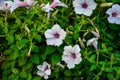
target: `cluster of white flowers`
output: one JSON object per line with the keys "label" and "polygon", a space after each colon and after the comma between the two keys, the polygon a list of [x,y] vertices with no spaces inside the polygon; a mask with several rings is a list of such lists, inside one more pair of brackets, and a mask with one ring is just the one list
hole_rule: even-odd
{"label": "cluster of white flowers", "polygon": [[[81,50],[79,46],[80,45],[74,45],[73,47],[70,45],[64,47],[64,51],[62,57],[62,61],[63,61],[68,65],[66,66],[70,69],[74,68],[76,64],[81,64],[79,63],[83,60],[82,59],[80,51]],[[61,25],[56,24],[52,26],[52,28],[45,31],[45,36],[47,45],[55,46],[59,46],[63,43],[63,39],[64,40],[66,36],[66,32],[59,26]],[[93,1],[95,0],[73,0],[73,5],[75,13],[80,15],[82,14],[87,16],[91,16],[93,12],[93,11],[97,6],[97,4]],[[22,1],[18,0],[10,1],[11,0],[5,1],[6,0],[1,0],[0,3],[0,10],[5,11],[10,11],[11,13],[16,9],[19,7],[24,7],[28,9],[32,6],[34,6],[37,2],[38,1],[30,0],[26,0]],[[120,5],[116,4],[112,6],[113,7],[109,9],[105,12],[109,15],[108,20],[111,23],[120,24]],[[68,8],[68,6],[64,4],[64,3],[59,0],[52,0],[54,1],[50,4],[51,3],[43,4],[39,7],[41,7],[43,11],[48,13],[48,18],[50,17],[51,11],[53,11],[55,7],[59,6],[63,7]],[[49,64],[46,62],[44,62],[43,65],[38,65],[37,68],[38,68],[37,75],[41,75],[40,76],[45,78],[43,79],[48,79],[48,76],[51,75],[51,68],[50,64]],[[94,39],[94,37],[88,40],[86,43],[87,46],[92,45],[96,49],[94,50],[98,50],[98,33],[94,32],[96,31],[91,31],[91,32],[95,37]],[[66,67],[64,66],[59,62],[57,65],[63,68]],[[27,31],[27,26],[26,29]],[[29,33],[29,30],[28,31]]]}
{"label": "cluster of white flowers", "polygon": [[16,9],[19,7],[26,7],[27,9],[31,7],[31,6],[36,4],[37,2],[38,1],[30,0],[26,0],[22,1],[18,0],[10,1],[11,0],[7,1],[4,0],[0,1],[0,10],[6,11],[10,11],[11,13]]}

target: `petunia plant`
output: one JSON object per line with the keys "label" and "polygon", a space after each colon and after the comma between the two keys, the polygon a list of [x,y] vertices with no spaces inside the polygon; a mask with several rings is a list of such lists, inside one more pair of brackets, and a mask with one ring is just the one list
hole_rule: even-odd
{"label": "petunia plant", "polygon": [[116,80],[120,80],[120,42],[119,37],[120,39],[120,4],[118,0],[1,0],[0,3],[0,67],[0,79],[5,80],[63,80]]}

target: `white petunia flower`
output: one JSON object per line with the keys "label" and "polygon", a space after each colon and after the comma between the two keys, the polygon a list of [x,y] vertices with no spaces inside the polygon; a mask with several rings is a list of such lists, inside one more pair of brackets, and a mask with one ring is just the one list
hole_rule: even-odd
{"label": "white petunia flower", "polygon": [[89,39],[86,44],[87,46],[92,45],[93,45],[93,46],[97,52],[98,48],[98,38],[91,38],[93,39]]}
{"label": "white petunia flower", "polygon": [[109,14],[108,20],[111,24],[112,23],[120,24],[120,5],[116,4],[112,6],[113,7],[109,9],[105,12],[108,14]]}
{"label": "white petunia flower", "polygon": [[58,6],[64,7],[68,8],[68,6],[63,3],[59,0],[53,0],[53,1],[50,6],[52,7],[50,8],[54,8]]}
{"label": "white petunia flower", "polygon": [[6,1],[2,0],[1,2],[0,0],[0,10],[7,11],[5,10],[10,10],[10,9],[13,4],[13,2],[11,1]]}
{"label": "white petunia flower", "polygon": [[62,29],[61,28],[58,24],[56,24],[51,28],[53,29],[49,29],[45,32],[45,36],[47,40],[46,39],[47,45],[49,45],[60,46],[63,42],[64,38],[65,40],[66,32]]}
{"label": "white petunia flower", "polygon": [[90,16],[95,8],[96,8],[97,4],[93,1],[95,0],[74,0],[73,2],[74,10],[76,14],[83,14],[87,16]]}
{"label": "white petunia flower", "polygon": [[46,62],[44,62],[43,65],[38,65],[37,68],[38,68],[37,75],[41,75],[40,76],[45,78],[43,79],[48,79],[48,75],[52,75],[51,74],[50,64],[49,64]]}
{"label": "white petunia flower", "polygon": [[80,49],[78,45],[73,46],[75,47],[70,46],[66,46],[64,47],[64,51],[62,56],[62,60],[66,63],[67,63],[67,67],[70,69],[75,67],[75,64],[79,64],[82,60],[81,55],[79,52],[80,52]]}

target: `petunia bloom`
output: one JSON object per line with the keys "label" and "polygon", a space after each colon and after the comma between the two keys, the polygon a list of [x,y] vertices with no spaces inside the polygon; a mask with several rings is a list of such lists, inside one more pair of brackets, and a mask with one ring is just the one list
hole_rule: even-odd
{"label": "petunia bloom", "polygon": [[9,10],[10,10],[11,6],[12,8],[13,2],[11,1],[6,1],[2,0],[1,2],[0,0],[0,10],[4,11]]}
{"label": "petunia bloom", "polygon": [[53,29],[49,29],[45,32],[45,36],[47,40],[46,39],[47,45],[49,45],[60,46],[63,42],[64,38],[65,40],[66,32],[62,29],[61,28],[58,24],[56,24],[51,28]]}
{"label": "petunia bloom", "polygon": [[50,8],[54,8],[58,6],[64,7],[68,8],[68,6],[63,3],[59,0],[53,0],[53,1],[50,6],[52,7]]}
{"label": "petunia bloom", "polygon": [[40,76],[45,78],[43,79],[48,79],[48,75],[52,75],[51,74],[50,64],[49,64],[46,62],[44,62],[43,65],[38,65],[37,68],[38,68],[37,75],[41,75]]}
{"label": "petunia bloom", "polygon": [[66,46],[64,47],[64,51],[62,56],[62,60],[66,63],[67,63],[67,67],[70,69],[75,67],[75,64],[79,64],[82,60],[80,52],[80,47],[77,45],[73,46],[75,47],[70,46]]}
{"label": "petunia bloom", "polygon": [[74,0],[73,3],[74,10],[76,14],[83,14],[87,16],[91,16],[91,15],[93,11],[96,7],[98,5],[93,1],[95,0]]}
{"label": "petunia bloom", "polygon": [[120,24],[120,5],[116,4],[112,6],[113,7],[109,9],[105,12],[109,15],[108,20],[110,23]]}

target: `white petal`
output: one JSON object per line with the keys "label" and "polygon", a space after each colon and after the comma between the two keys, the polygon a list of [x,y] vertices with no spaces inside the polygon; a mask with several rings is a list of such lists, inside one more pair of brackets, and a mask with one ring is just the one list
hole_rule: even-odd
{"label": "white petal", "polygon": [[74,61],[75,64],[79,64],[82,60],[81,55],[82,54],[78,53],[76,59]]}
{"label": "white petal", "polygon": [[67,67],[70,69],[75,67],[75,65],[71,59],[69,62],[68,60]]}
{"label": "white petal", "polygon": [[62,55],[62,61],[65,61],[66,63],[71,59],[70,56],[66,55]]}
{"label": "white petal", "polygon": [[14,0],[14,2],[11,8],[10,9],[11,14],[13,11],[19,7],[19,5],[17,3],[20,1],[18,0]]}
{"label": "white petal", "polygon": [[94,46],[95,50],[98,50],[98,42],[96,40],[91,44]]}
{"label": "white petal", "polygon": [[48,79],[48,75],[45,74],[44,77],[44,79]]}
{"label": "white petal", "polygon": [[41,77],[44,76],[44,72],[40,71],[37,71],[37,75],[40,75]]}
{"label": "white petal", "polygon": [[37,67],[39,70],[44,71],[44,69],[43,65],[38,65]]}
{"label": "white petal", "polygon": [[108,17],[108,21],[111,23],[116,23],[117,19],[113,17]]}
{"label": "white petal", "polygon": [[60,35],[60,39],[63,40],[65,39],[66,33],[62,28],[59,33]]}
{"label": "white petal", "polygon": [[45,33],[45,37],[48,38],[54,38],[53,33],[54,32],[50,29],[48,29]]}
{"label": "white petal", "polygon": [[75,45],[73,48],[73,50],[75,53],[79,53],[80,49],[79,45]]}
{"label": "white petal", "polygon": [[51,75],[51,69],[49,69],[44,72],[46,73],[44,74]]}
{"label": "white petal", "polygon": [[87,16],[91,16],[91,15],[93,11],[89,9],[84,9],[83,14]]}
{"label": "white petal", "polygon": [[58,39],[47,39],[46,41],[48,46],[49,45],[59,46],[64,42],[62,40]]}
{"label": "white petal", "polygon": [[97,39],[95,38],[91,38],[93,39],[89,39],[87,42],[87,46],[91,45],[92,43],[93,42]]}

